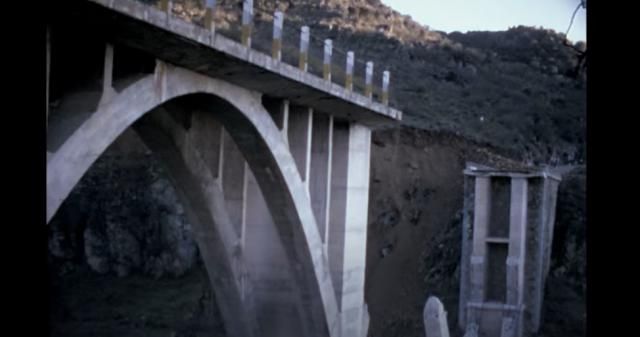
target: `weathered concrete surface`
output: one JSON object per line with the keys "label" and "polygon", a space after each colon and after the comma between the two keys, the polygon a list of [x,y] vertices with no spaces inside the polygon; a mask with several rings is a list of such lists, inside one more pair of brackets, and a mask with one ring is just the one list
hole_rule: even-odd
{"label": "weathered concrete surface", "polygon": [[310,192],[312,204],[318,225],[318,229],[326,248],[328,234],[329,205],[331,198],[331,170],[333,139],[333,117],[321,114],[314,114],[312,123],[313,129],[312,133],[311,160],[310,188]]}
{"label": "weathered concrete surface", "polygon": [[[560,177],[547,170],[504,171],[469,164],[465,172],[465,205],[461,263],[460,311],[459,322],[461,329],[476,327],[479,335],[508,337],[529,336],[536,333],[540,325],[540,312],[549,260],[555,209],[555,195]],[[495,222],[504,220],[494,213],[508,214],[508,230],[495,230],[500,228]],[[491,186],[508,180],[508,189],[493,189]],[[508,195],[508,202],[499,205],[497,200],[504,200]]]}
{"label": "weathered concrete surface", "polygon": [[194,235],[211,281],[212,286],[216,294],[216,300],[223,316],[227,333],[234,336],[261,336],[255,316],[253,305],[243,298],[240,288],[240,279],[247,273],[237,261],[243,261],[234,246],[237,235],[226,211],[220,182],[214,178],[206,162],[202,160],[199,149],[189,143],[189,134],[170,118],[165,111],[160,110],[153,113],[136,125],[136,130],[148,147],[161,159],[182,201],[187,215],[194,228]]}
{"label": "weathered concrete surface", "polygon": [[157,8],[132,0],[76,0],[62,3],[54,9],[58,11],[53,17],[58,20],[64,20],[84,29],[91,29],[95,34],[136,49],[140,49],[168,62],[260,92],[273,97],[287,99],[294,103],[373,127],[390,123],[402,119],[402,112],[374,101],[359,93],[347,90],[343,87],[301,70],[294,66],[277,61],[269,55],[247,48],[241,44],[218,34],[212,35],[211,31],[166,14]]}
{"label": "weathered concrete surface", "polygon": [[260,95],[226,82],[201,75],[185,69],[177,68],[159,62],[155,74],[145,77],[127,88],[91,115],[50,158],[47,169],[47,216],[49,220],[67,195],[88,168],[115,138],[147,112],[168,101],[188,94],[201,109],[217,107],[215,114],[222,124],[226,127],[251,168],[261,189],[270,191],[270,197],[266,200],[283,247],[292,267],[294,280],[300,288],[304,319],[309,324],[312,336],[338,336],[339,316],[337,301],[329,275],[328,264],[309,198],[308,191],[301,179],[294,160],[285,141],[270,115],[261,104]]}
{"label": "weathered concrete surface", "polygon": [[426,337],[450,337],[447,319],[447,314],[440,300],[436,297],[430,296],[427,301],[423,313]]}
{"label": "weathered concrete surface", "polygon": [[363,327],[368,315],[364,301],[367,233],[368,226],[369,186],[371,142],[371,129],[359,124],[351,124],[349,131],[349,158],[346,227],[345,232],[345,240],[346,244],[343,274],[344,281],[343,285],[342,310],[342,336],[364,336],[364,331],[369,327]]}
{"label": "weathered concrete surface", "polygon": [[[62,102],[50,118],[47,160],[47,222],[91,165],[120,134],[132,125],[151,150],[156,151],[168,170],[196,230],[196,238],[216,294],[221,293],[219,302],[229,334],[236,336],[321,337],[365,337],[370,319],[364,299],[371,128],[399,120],[402,113],[227,39],[151,7],[131,0],[75,0],[58,5],[51,26],[61,28],[64,24],[89,30],[96,34],[96,53],[104,57],[102,65],[92,64],[87,78],[58,83]],[[139,56],[118,46],[136,49]]]}

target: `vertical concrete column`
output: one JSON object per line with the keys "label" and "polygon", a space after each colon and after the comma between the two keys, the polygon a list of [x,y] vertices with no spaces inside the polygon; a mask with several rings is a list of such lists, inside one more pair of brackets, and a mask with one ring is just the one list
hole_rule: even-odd
{"label": "vertical concrete column", "polygon": [[[281,262],[284,257],[284,251],[277,244],[279,240],[277,234],[274,229],[274,222],[265,200],[262,192],[251,170],[246,165],[245,169],[246,195],[245,201],[246,215],[245,221],[246,225],[246,252],[251,268],[257,277],[256,280],[282,279],[279,274],[283,274],[287,267],[286,264]],[[262,285],[256,285],[258,289],[265,290],[266,283]]]}
{"label": "vertical concrete column", "polygon": [[338,301],[339,311],[343,305],[341,301],[343,284],[343,267],[345,243],[346,213],[347,188],[349,149],[349,122],[334,119],[332,152],[331,171],[331,190],[328,237],[327,246],[328,250],[329,264],[332,280]]}
{"label": "vertical concrete column", "polygon": [[312,206],[318,227],[319,232],[326,249],[330,193],[331,169],[332,147],[332,137],[333,115],[313,113],[311,155],[310,192]]}
{"label": "vertical concrete column", "polygon": [[329,261],[341,313],[341,336],[362,336],[364,329],[365,310],[364,299],[364,283],[366,256],[367,221],[368,203],[371,129],[361,125],[334,121],[332,164],[329,242]]}
{"label": "vertical concrete column", "polygon": [[299,60],[299,68],[306,72],[308,69],[308,53],[310,33],[308,25],[301,27],[300,43]]}
{"label": "vertical concrete column", "polygon": [[46,91],[46,129],[48,129],[49,102],[49,95],[50,89],[49,91],[50,83],[50,61],[51,51],[50,32],[50,28],[51,27],[47,26],[46,37]]}
{"label": "vertical concrete column", "polygon": [[281,55],[282,41],[282,37],[284,14],[278,10],[274,12],[273,30],[272,53],[272,57],[277,60],[281,62],[282,53]]}
{"label": "vertical concrete column", "polygon": [[311,108],[293,105],[290,108],[288,130],[288,134],[289,146],[302,180],[309,192],[310,161],[311,155],[312,126],[313,122],[313,111]]}
{"label": "vertical concrete column", "polygon": [[242,22],[241,43],[247,47],[251,47],[252,22],[253,20],[253,0],[243,0],[243,9]]}
{"label": "vertical concrete column", "polygon": [[382,93],[382,102],[385,106],[389,104],[389,91],[390,73],[389,71],[385,71],[383,72]]}
{"label": "vertical concrete column", "polygon": [[183,128],[180,121],[174,119],[160,107],[161,111],[144,118],[135,125],[136,130],[145,142],[162,160],[166,165],[171,179],[176,185],[177,191],[184,203],[185,211],[193,227],[193,236],[197,243],[203,260],[206,265],[212,287],[216,292],[216,298],[226,323],[226,327],[230,334],[240,336],[256,336],[252,307],[244,301],[240,285],[244,272],[242,262],[235,253],[237,245],[235,231],[226,213],[222,192],[218,181],[213,178],[208,164],[203,161],[202,153],[208,150],[199,147],[200,143],[194,143],[193,139],[199,136],[193,127],[188,130]]}
{"label": "vertical concrete column", "polygon": [[[243,252],[246,246],[246,215],[247,211],[246,207],[247,195],[247,174],[248,168],[246,163],[242,154],[233,140],[226,130],[222,127],[220,145],[221,151],[219,164],[221,168],[219,178],[222,186],[226,209],[235,231],[237,240],[236,245]],[[248,296],[252,296],[253,290],[247,280],[246,275],[243,275],[239,281],[242,299],[246,300]],[[235,261],[246,269],[247,262],[248,261]]]}
{"label": "vertical concrete column", "polygon": [[544,197],[542,206],[544,223],[543,222],[542,244],[540,249],[543,257],[542,270],[541,274],[542,278],[541,284],[545,285],[546,277],[549,273],[551,254],[551,246],[553,242],[553,236],[556,212],[555,214],[557,199],[557,193],[559,185],[559,180],[545,177],[544,181],[543,192]]}
{"label": "vertical concrete column", "polygon": [[219,147],[218,154],[219,152],[218,172],[218,179],[220,183],[220,186],[222,186],[223,177],[224,165],[224,160],[225,138],[224,127],[222,127],[219,136]]}
{"label": "vertical concrete column", "polygon": [[366,64],[365,85],[365,96],[371,99],[372,97],[373,87],[372,82],[373,84],[373,74],[374,66],[373,62],[369,61]]}
{"label": "vertical concrete column", "polygon": [[364,291],[366,256],[367,224],[369,188],[371,130],[367,127],[357,124],[351,124],[349,139],[349,157],[347,203],[345,234],[345,240],[348,244],[348,250],[345,246],[343,277],[342,310],[342,336],[362,336],[364,303]]}
{"label": "vertical concrete column", "polygon": [[485,278],[486,240],[490,218],[491,200],[491,179],[488,177],[476,177],[475,182],[474,205],[475,203],[473,242],[472,247],[470,271],[470,301],[479,303],[484,301],[485,288]]}
{"label": "vertical concrete column", "polygon": [[511,185],[510,217],[509,234],[509,243],[506,273],[507,271],[506,300],[507,304],[519,306],[522,302],[524,289],[524,265],[526,238],[527,205],[528,199],[528,183],[526,178],[511,178]]}
{"label": "vertical concrete column", "polygon": [[469,275],[471,250],[471,246],[473,242],[473,223],[475,187],[475,177],[465,174],[464,179],[463,219],[461,234],[461,241],[462,245],[461,250],[460,273],[460,291],[458,313],[458,327],[463,330],[466,329],[467,315],[467,304],[469,301]]}
{"label": "vertical concrete column", "polygon": [[216,9],[216,0],[206,0],[205,7],[205,13],[204,22],[205,28],[211,31],[211,32],[215,32],[215,25],[214,21]]}
{"label": "vertical concrete column", "polygon": [[296,284],[292,282],[291,270],[287,257],[275,226],[274,220],[265,201],[265,196],[250,169],[245,170],[247,186],[246,203],[246,231],[245,254],[253,283],[252,295],[253,295],[259,322],[264,336],[302,336],[309,335],[306,331],[307,325],[300,314],[304,309],[301,307],[300,292]]}
{"label": "vertical concrete column", "polygon": [[353,87],[353,77],[354,57],[354,53],[353,51],[349,51],[347,52],[346,65],[345,88],[350,91],[352,91]]}
{"label": "vertical concrete column", "polygon": [[224,136],[222,124],[215,119],[210,113],[201,111],[194,111],[191,117],[191,127],[188,134],[191,146],[198,150],[202,160],[203,160],[211,172],[214,179],[220,180],[222,176],[222,172],[224,148]]}
{"label": "vertical concrete column", "polygon": [[113,45],[107,43],[105,53],[105,60],[103,72],[103,94],[107,92],[112,88],[113,64]]}
{"label": "vertical concrete column", "polygon": [[223,155],[222,166],[222,186],[228,214],[237,231],[239,241],[243,240],[242,232],[244,232],[243,228],[245,221],[246,210],[245,209],[247,193],[246,179],[245,175],[246,167],[244,157],[227,131],[223,129],[222,136]]}
{"label": "vertical concrete column", "polygon": [[323,71],[323,78],[328,81],[331,81],[331,69],[332,47],[332,40],[330,39],[326,39],[324,43],[324,50]]}
{"label": "vertical concrete column", "polygon": [[[543,179],[529,179],[529,195],[533,200],[538,199],[543,204],[535,208],[530,201],[531,213],[528,217],[530,222],[527,226],[535,226],[537,238],[537,244],[533,249],[527,250],[526,263],[534,268],[526,267],[525,272],[535,274],[534,287],[527,286],[527,293],[525,293],[525,304],[529,312],[531,312],[530,325],[530,329],[537,332],[540,328],[545,284],[549,269],[550,261],[551,245],[553,241],[553,231],[555,220],[555,212],[557,193],[557,189],[559,181],[553,178],[547,177]],[[531,241],[535,238],[527,237],[527,241]],[[536,211],[540,214],[538,218],[535,217]]]}
{"label": "vertical concrete column", "polygon": [[103,72],[103,83],[102,95],[99,104],[100,105],[104,104],[110,100],[115,94],[115,92],[112,86],[113,66],[113,45],[107,43],[105,51],[105,58]]}

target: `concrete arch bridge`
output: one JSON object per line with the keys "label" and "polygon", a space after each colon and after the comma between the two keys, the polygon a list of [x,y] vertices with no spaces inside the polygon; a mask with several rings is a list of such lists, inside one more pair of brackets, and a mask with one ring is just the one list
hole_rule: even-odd
{"label": "concrete arch bridge", "polygon": [[369,88],[364,94],[307,72],[305,67],[290,66],[276,57],[253,50],[247,41],[236,42],[216,33],[213,27],[201,27],[172,16],[165,9],[130,0],[86,0],[63,2],[51,12],[47,34],[47,223],[98,156],[123,132],[131,127],[167,168],[192,225],[229,336],[257,336],[365,337],[368,329],[368,313],[364,298],[364,288],[369,182],[370,137],[372,128],[397,122],[402,113],[381,102],[376,102]]}

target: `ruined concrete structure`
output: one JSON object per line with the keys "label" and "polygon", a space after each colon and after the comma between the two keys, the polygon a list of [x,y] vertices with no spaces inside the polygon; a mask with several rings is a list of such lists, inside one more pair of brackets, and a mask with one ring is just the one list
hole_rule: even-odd
{"label": "ruined concrete structure", "polygon": [[465,192],[461,263],[461,279],[459,317],[459,325],[469,336],[498,337],[516,337],[529,336],[540,328],[545,279],[548,272],[555,214],[556,195],[560,177],[545,170],[513,171],[493,169],[474,164],[468,164],[465,174]]}
{"label": "ruined concrete structure", "polygon": [[[321,78],[306,72],[306,51],[301,44],[300,67],[288,65],[279,59],[281,41],[274,40],[273,56],[251,49],[252,0],[245,0],[241,43],[217,34],[210,21],[200,26],[180,20],[169,11],[170,1],[161,1],[158,7],[131,0],[76,0],[57,3],[48,21],[47,61],[47,223],[88,169],[113,141],[128,128],[132,128],[163,163],[177,191],[189,219],[229,336],[248,337],[366,337],[369,324],[364,294],[371,131],[373,127],[398,122],[403,114],[387,105],[388,93],[383,92],[383,103],[373,99],[369,75],[366,93],[354,93],[349,82],[342,86],[331,82],[330,72]],[[389,74],[385,72],[383,88],[388,91]],[[208,11],[215,11],[215,1],[207,1]]]}

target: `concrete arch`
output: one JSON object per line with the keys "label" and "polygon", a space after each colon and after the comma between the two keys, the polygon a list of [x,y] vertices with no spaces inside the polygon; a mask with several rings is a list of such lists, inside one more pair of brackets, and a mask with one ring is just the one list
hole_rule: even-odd
{"label": "concrete arch", "polygon": [[[307,192],[288,147],[279,130],[261,103],[261,94],[184,69],[158,62],[155,73],[136,82],[121,92],[103,101],[96,112],[76,130],[50,158],[47,167],[47,223],[51,219],[61,204],[91,165],[109,145],[126,129],[148,112],[175,98],[188,95],[197,95],[197,106],[203,107],[215,96],[228,103],[229,110],[220,111],[216,115],[232,136],[245,157],[262,190],[268,190],[272,196],[266,200],[293,272],[293,276],[300,289],[300,298],[305,309],[303,320],[308,321],[310,336],[339,336],[338,308],[326,256]],[[232,290],[230,301],[235,301],[237,307],[242,298],[236,281],[233,285],[222,285],[222,289]],[[232,278],[236,280],[241,276],[232,267],[231,254],[228,250],[222,253],[226,270],[237,275]],[[252,331],[248,330],[238,335],[252,336]],[[144,136],[144,124],[139,131]]]}
{"label": "concrete arch", "polygon": [[233,336],[261,336],[250,296],[246,295],[241,286],[242,282],[247,276],[247,272],[242,263],[242,254],[236,250],[237,236],[225,207],[223,193],[219,182],[214,179],[205,163],[198,159],[198,153],[184,143],[174,140],[184,138],[185,131],[175,122],[171,122],[161,107],[145,115],[133,127],[147,147],[153,151],[165,168],[182,203],[192,227],[195,240],[198,246],[213,288],[216,294],[216,300],[224,321],[227,334]]}

